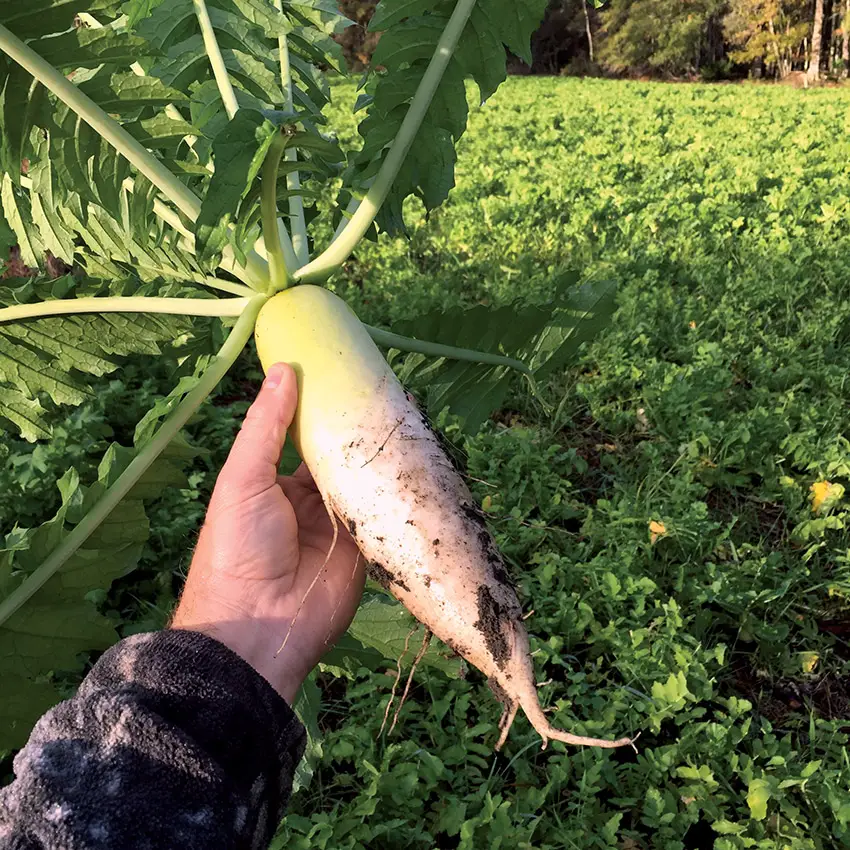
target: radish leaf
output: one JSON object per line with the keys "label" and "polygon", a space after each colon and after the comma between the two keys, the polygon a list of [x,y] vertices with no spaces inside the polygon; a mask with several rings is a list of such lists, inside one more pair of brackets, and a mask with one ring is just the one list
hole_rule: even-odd
{"label": "radish leaf", "polygon": [[[434,98],[376,222],[389,233],[404,232],[403,203],[410,194],[420,198],[428,211],[442,204],[454,184],[455,144],[466,129],[467,117],[465,78],[472,78],[478,86],[481,100],[489,98],[506,77],[505,46],[524,58],[530,55],[530,37],[542,19],[548,2],[544,0],[478,0]],[[369,29],[384,32],[372,58],[371,74],[366,85],[366,95],[358,105],[367,112],[358,129],[364,141],[362,150],[353,158],[350,179],[340,195],[340,208],[348,192],[362,186],[377,172],[399,130],[456,5],[445,0],[381,0]]]}
{"label": "radish leaf", "polygon": [[[615,287],[608,283],[595,283],[577,287],[574,276],[564,275],[552,302],[544,306],[535,306],[520,302],[493,309],[484,306],[433,312],[393,326],[392,332],[449,345],[460,345],[517,358],[530,366],[537,378],[563,366],[578,350],[582,343],[593,337],[608,321],[614,308]],[[434,417],[446,408],[459,418],[466,433],[475,433],[504,400],[515,376],[513,371],[505,367],[430,358],[423,355],[392,352],[389,358],[403,383],[419,393],[430,415]]]}
{"label": "radish leaf", "polygon": [[[48,317],[32,320],[0,324],[0,416],[13,423],[27,440],[42,438],[50,434],[41,400],[42,392],[55,404],[79,404],[92,393],[86,376],[101,376],[117,369],[120,363],[118,357],[132,353],[160,355],[165,345],[191,333],[193,324],[186,317],[155,315],[114,313]],[[30,282],[0,287],[0,305],[7,306],[28,302],[36,293],[52,290],[52,294],[101,295],[105,289],[93,283],[85,288],[69,277],[49,285],[35,286]]]}
{"label": "radish leaf", "polygon": [[264,162],[265,155],[278,129],[259,112],[241,108],[213,143],[213,152],[217,167],[210,183],[210,189],[202,205],[201,213],[196,225],[196,233],[199,258],[202,262],[212,260],[218,256],[228,240],[228,227],[238,213],[241,201],[248,193]]}

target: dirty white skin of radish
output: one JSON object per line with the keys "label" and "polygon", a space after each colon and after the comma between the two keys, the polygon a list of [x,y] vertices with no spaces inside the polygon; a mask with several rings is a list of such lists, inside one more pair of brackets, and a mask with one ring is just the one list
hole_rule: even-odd
{"label": "dirty white skin of radish", "polygon": [[521,608],[499,553],[466,487],[412,398],[407,394],[358,319],[345,303],[324,288],[301,286],[279,294],[264,307],[257,322],[257,346],[265,370],[281,360],[293,365],[299,378],[299,405],[291,435],[327,504],[348,527],[365,558],[371,563],[371,572],[421,623],[489,678],[492,689],[504,706],[499,747],[504,743],[518,708],[522,709],[545,743],[549,740],[611,748],[630,743],[630,739],[611,741],[575,736],[551,727],[540,706]]}

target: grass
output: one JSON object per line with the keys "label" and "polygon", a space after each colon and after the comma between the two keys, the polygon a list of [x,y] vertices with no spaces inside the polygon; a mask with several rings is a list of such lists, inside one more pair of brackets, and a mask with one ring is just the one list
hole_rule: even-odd
{"label": "grass", "polygon": [[[337,286],[369,323],[402,319],[441,305],[507,302],[521,295],[544,303],[556,271],[619,281],[619,309],[608,331],[585,351],[580,362],[543,388],[551,416],[517,382],[505,408],[475,436],[465,438],[448,418],[438,423],[465,460],[471,487],[492,522],[527,607],[542,695],[557,724],[583,734],[614,736],[641,731],[639,753],[552,748],[540,753],[528,723],[519,719],[503,753],[492,753],[500,710],[475,670],[458,680],[423,670],[392,739],[377,738],[395,667],[355,671],[350,681],[324,671],[318,679],[325,697],[314,781],[295,797],[276,846],[291,848],[718,848],[850,848],[850,766],[846,753],[850,723],[850,554],[845,488],[850,480],[847,377],[850,336],[850,91],[514,78],[473,119],[459,150],[458,183],[448,204],[428,217],[414,210],[411,241],[385,239],[358,249]],[[191,490],[168,494],[153,518],[155,533],[141,569],[123,581],[108,603],[127,631],[158,625],[168,613],[208,491],[258,377],[255,361],[247,358],[191,428],[212,453],[197,464]],[[70,451],[92,463],[108,434],[129,430],[167,380],[140,368],[69,419],[65,430],[30,463],[30,448],[9,441],[0,476],[0,514],[37,518]],[[828,499],[815,510],[810,487],[820,481]],[[342,103],[351,103],[353,90],[339,89]],[[339,111],[340,132],[354,131]]]}

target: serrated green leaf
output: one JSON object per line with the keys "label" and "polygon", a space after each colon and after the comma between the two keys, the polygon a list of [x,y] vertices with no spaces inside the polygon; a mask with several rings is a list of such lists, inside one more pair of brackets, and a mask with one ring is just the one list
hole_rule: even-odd
{"label": "serrated green leaf", "polygon": [[[376,222],[389,233],[406,231],[403,218],[404,199],[413,194],[421,198],[429,210],[443,202],[454,183],[455,144],[465,130],[468,116],[464,78],[474,79],[483,101],[490,97],[506,78],[505,45],[520,56],[529,57],[531,36],[545,13],[546,0],[480,0],[473,10],[423,123]],[[372,72],[366,96],[358,100],[356,110],[367,109],[367,115],[358,127],[365,144],[353,160],[352,178],[341,191],[341,197],[373,178],[406,116],[408,107],[423,78],[455,6],[440,0],[381,0],[369,28],[384,32],[372,58]],[[386,67],[387,73],[378,76],[374,71]]]}
{"label": "serrated green leaf", "polygon": [[749,782],[747,797],[747,804],[750,810],[752,819],[757,821],[764,820],[767,816],[767,805],[772,796],[772,790],[770,782],[765,779],[759,778],[754,778]]}
{"label": "serrated green leaf", "polygon": [[50,158],[56,185],[65,193],[76,194],[87,204],[93,204],[108,210],[113,216],[120,217],[123,211],[121,204],[123,182],[130,174],[129,163],[122,157],[90,126],[64,105],[57,105],[53,115],[53,124],[49,138],[49,147],[44,148],[43,156]]}
{"label": "serrated green leaf", "polygon": [[36,163],[30,170],[30,175],[33,185],[33,190],[30,194],[32,222],[38,233],[42,249],[67,262],[72,264],[75,251],[75,233],[67,225],[63,219],[54,192],[54,183],[52,161],[49,155],[43,151],[49,146],[45,139],[41,147],[41,152]]}
{"label": "serrated green leaf", "polygon": [[377,6],[368,28],[370,32],[383,32],[409,18],[419,16],[435,7],[439,0],[381,0]]}
{"label": "serrated green leaf", "polygon": [[30,45],[39,55],[53,66],[61,69],[94,68],[106,63],[127,67],[138,60],[157,55],[159,51],[151,42],[139,37],[107,27],[96,28],[78,27],[68,32],[39,40]]}
{"label": "serrated green leaf", "polygon": [[[262,28],[268,38],[276,38],[281,35],[287,34],[292,28],[292,24],[283,13],[278,10],[273,3],[268,0],[232,0],[232,4],[245,19]],[[226,8],[231,4],[226,0],[213,0],[213,5],[222,8]],[[284,6],[298,5],[290,2]]]}
{"label": "serrated green leaf", "polygon": [[29,155],[31,149],[30,129],[38,120],[46,106],[47,101],[46,90],[18,65],[5,56],[0,56],[0,120],[3,129],[0,135],[0,170],[9,175],[15,183],[19,182],[23,160]]}
{"label": "serrated green leaf", "polygon": [[322,752],[321,745],[321,734],[318,724],[318,719],[322,703],[320,690],[316,684],[314,675],[310,675],[304,682],[299,690],[293,705],[293,709],[307,732],[307,743],[304,755],[296,769],[293,784],[293,793],[303,789],[309,785]]}
{"label": "serrated green leaf", "polygon": [[[529,365],[538,378],[564,367],[583,344],[597,334],[607,323],[613,311],[615,288],[610,283],[595,283],[577,287],[573,275],[564,275],[551,303],[543,307],[517,303],[494,309],[480,306],[465,310],[435,311],[408,322],[400,322],[392,328],[393,332],[435,342],[515,357]],[[431,358],[420,355],[394,353],[389,359],[403,382],[421,396],[432,418],[446,407],[459,418],[464,430],[473,434],[503,401],[516,374],[507,368]]]}
{"label": "serrated green leaf", "polygon": [[44,255],[44,247],[41,241],[40,235],[32,220],[31,207],[28,195],[15,187],[8,173],[4,173],[0,185],[0,201],[6,221],[16,235],[22,261],[26,266],[37,267],[41,262]]}
{"label": "serrated green leaf", "polygon": [[[78,13],[83,10],[77,0],[5,0],[0,0],[0,21],[20,38],[29,39],[55,33],[62,33],[72,28]],[[85,0],[85,10],[107,20],[115,19],[120,13],[122,0]]]}
{"label": "serrated green leaf", "polygon": [[191,0],[175,0],[175,2],[160,3],[152,6],[145,15],[139,9],[134,18],[133,26],[137,35],[160,46],[161,50],[166,51],[178,43],[197,31],[197,20]]}
{"label": "serrated green leaf", "polygon": [[345,73],[345,61],[341,46],[331,37],[323,32],[300,26],[294,28],[288,37],[291,53],[302,56],[307,60],[321,67],[326,66],[340,73]]}
{"label": "serrated green leaf", "polygon": [[45,410],[39,401],[28,397],[19,391],[8,387],[1,387],[0,392],[0,417],[4,418],[13,424],[18,430],[23,438],[31,442],[49,437],[51,432],[44,423]]}
{"label": "serrated green leaf", "polygon": [[341,674],[353,677],[361,667],[374,671],[384,662],[384,655],[372,648],[366,647],[349,633],[345,633],[334,646],[322,659],[321,665],[333,668]]}
{"label": "serrated green leaf", "polygon": [[147,107],[161,107],[171,104],[180,104],[188,101],[186,95],[174,88],[165,85],[161,80],[146,76],[142,77],[130,72],[120,72],[110,73],[107,67],[91,78],[80,84],[79,88],[107,112],[119,112],[123,114]]}
{"label": "serrated green leaf", "polygon": [[492,22],[482,6],[476,5],[465,30],[455,58],[464,70],[465,75],[471,77],[478,85],[482,102],[487,100],[507,78],[505,53],[499,35],[492,27]]}
{"label": "serrated green leaf", "polygon": [[340,21],[348,25],[352,21],[344,14],[336,0],[288,0],[287,5],[303,19],[310,21],[313,25],[328,27],[334,26]]}
{"label": "serrated green leaf", "polygon": [[[45,392],[55,404],[78,404],[91,394],[86,376],[100,376],[115,370],[119,364],[118,357],[134,353],[154,355],[161,353],[163,343],[176,341],[191,329],[192,323],[187,318],[161,315],[107,313],[58,316],[0,324],[0,415],[17,427],[27,440],[42,438],[49,432],[38,396]],[[27,282],[16,286],[0,287],[0,305],[8,306],[46,295],[45,286],[35,287]],[[51,284],[55,293],[73,294],[84,289],[69,277],[64,283]]]}
{"label": "serrated green leaf", "polygon": [[165,0],[126,0],[122,10],[127,17],[127,26],[131,28],[135,27],[138,23],[151,15],[155,9],[159,7]]}
{"label": "serrated green leaf", "polygon": [[265,156],[277,130],[259,111],[244,109],[239,111],[233,119],[213,142],[213,151],[216,169],[202,207],[196,226],[197,249],[200,259],[208,261],[218,255],[226,243],[228,227],[235,217],[242,200],[248,193],[262,166]]}
{"label": "serrated green leaf", "polygon": [[493,32],[510,51],[530,65],[532,61],[531,48],[531,38],[542,20],[549,4],[549,0],[524,0],[520,3],[515,0],[486,0],[477,5],[476,13],[487,20],[487,28]]}
{"label": "serrated green leaf", "polygon": [[149,118],[144,118],[134,123],[125,125],[125,129],[147,148],[159,150],[172,155],[176,154],[177,148],[182,145],[186,136],[198,135],[200,131],[192,124],[184,120],[174,118],[163,111]]}
{"label": "serrated green leaf", "polygon": [[[462,69],[453,61],[446,70],[443,83],[435,95],[426,118],[426,124],[448,130],[456,140],[465,131],[468,115],[468,104],[464,87]],[[406,68],[388,76],[375,94],[373,111],[389,117],[399,107],[408,105],[415,95],[421,76],[418,68]]]}
{"label": "serrated green leaf", "polygon": [[445,20],[435,16],[424,16],[405,20],[383,35],[372,57],[372,68],[385,67],[390,73],[405,65],[410,65],[418,61],[430,61],[445,27]]}
{"label": "serrated green leaf", "polygon": [[156,403],[138,423],[135,431],[134,440],[137,445],[141,445],[145,443],[152,437],[162,420],[172,412],[186,394],[197,385],[199,379],[195,376],[184,376],[168,396],[158,399]]}
{"label": "serrated green leaf", "polygon": [[[242,50],[231,49],[222,51],[223,58],[226,66],[237,82],[247,91],[265,100],[267,104],[272,105],[281,104],[285,98],[279,83],[279,73],[277,68],[271,60],[260,59]],[[304,92],[296,89],[294,95],[296,101],[310,106],[311,110],[316,108]]]}
{"label": "serrated green leaf", "polygon": [[[113,580],[123,575],[135,566],[148,534],[148,524],[141,502],[127,499],[113,511],[101,527],[31,599],[0,626],[0,669],[2,673],[34,679],[54,671],[79,669],[78,654],[95,649],[105,649],[117,640],[113,623],[101,615],[84,597],[93,589],[107,589]],[[64,507],[56,517],[28,534],[25,549],[17,540],[15,549],[0,550],[0,596],[5,597],[56,548],[67,533]]]}

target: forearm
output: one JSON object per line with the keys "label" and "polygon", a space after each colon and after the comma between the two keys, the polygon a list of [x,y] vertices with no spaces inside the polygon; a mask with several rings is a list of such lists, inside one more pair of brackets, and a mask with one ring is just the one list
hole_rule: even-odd
{"label": "forearm", "polygon": [[304,751],[304,731],[289,707],[262,677],[223,645],[204,635],[181,630],[129,637],[105,654],[88,676],[73,699],[58,705],[39,721],[29,741],[15,760],[15,782],[0,791],[0,848],[82,848],[162,846],[192,848],[251,848],[267,844],[288,800],[294,770]]}

